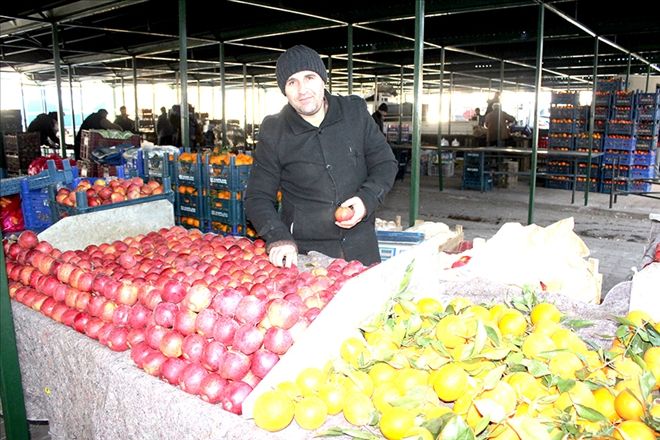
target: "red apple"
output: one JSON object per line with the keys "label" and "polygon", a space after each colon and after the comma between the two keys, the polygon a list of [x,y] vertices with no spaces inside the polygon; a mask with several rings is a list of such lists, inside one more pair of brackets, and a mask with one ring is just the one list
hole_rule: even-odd
{"label": "red apple", "polygon": [[251,370],[254,375],[260,378],[264,378],[265,376],[273,367],[279,360],[279,356],[265,349],[258,350],[252,355]]}

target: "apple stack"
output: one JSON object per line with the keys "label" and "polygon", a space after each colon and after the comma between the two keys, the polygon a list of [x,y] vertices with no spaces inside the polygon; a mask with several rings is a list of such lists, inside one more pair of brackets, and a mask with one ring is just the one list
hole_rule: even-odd
{"label": "apple stack", "polygon": [[[111,179],[107,181],[103,179],[76,179],[71,188],[65,186],[58,189],[51,203],[55,210],[57,218],[82,212],[86,212],[86,208],[93,208],[104,205],[116,204],[126,201],[157,195],[164,194],[163,185],[153,179],[146,183],[139,176],[128,179]],[[83,203],[78,202],[78,193],[84,193],[81,199]]]}
{"label": "apple stack", "polygon": [[361,263],[336,260],[326,267],[317,267],[309,272],[301,272],[296,268],[277,268],[268,261],[263,241],[229,236],[225,237],[176,226],[114,242],[88,246],[83,250],[61,252],[29,231],[23,232],[16,243],[5,242],[10,297],[118,351],[131,348],[131,357],[139,368],[211,403],[218,403],[229,412],[240,413],[243,400],[289,348],[347,280],[366,269]]}

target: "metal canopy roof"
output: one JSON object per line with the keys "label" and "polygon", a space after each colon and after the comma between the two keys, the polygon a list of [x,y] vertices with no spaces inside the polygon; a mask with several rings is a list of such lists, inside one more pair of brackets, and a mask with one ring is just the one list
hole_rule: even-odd
{"label": "metal canopy roof", "polygon": [[[398,83],[402,65],[408,80],[412,83],[414,44],[414,1],[354,1],[348,7],[336,2],[312,2],[299,0],[259,1],[225,0],[212,4],[195,0],[187,0],[188,81],[211,82],[219,79],[219,42],[225,42],[226,75],[229,83],[242,84],[243,64],[258,84],[274,86],[274,64],[281,51],[295,44],[306,44],[332,60],[333,88],[345,89],[346,80],[348,23],[353,26],[353,82],[358,88],[363,81],[373,85],[375,75],[383,82]],[[0,64],[2,68],[24,73],[36,81],[53,81],[52,23],[58,23],[61,58],[64,66],[71,66],[74,79],[96,78],[112,81],[123,77],[132,79],[134,58],[140,81],[175,81],[179,67],[178,0],[24,0],[4,3],[0,10]],[[503,75],[505,89],[533,87],[539,0],[426,0],[425,7],[424,83],[426,87],[438,87],[440,74],[441,48],[445,48],[445,83],[452,74],[455,87],[480,88],[500,88],[499,79]],[[630,61],[631,74],[658,74],[660,58],[660,22],[651,2],[632,0],[615,11],[596,0],[546,0],[542,86],[554,88],[579,87],[590,88],[594,56],[594,35],[600,38],[598,75],[625,75]]]}

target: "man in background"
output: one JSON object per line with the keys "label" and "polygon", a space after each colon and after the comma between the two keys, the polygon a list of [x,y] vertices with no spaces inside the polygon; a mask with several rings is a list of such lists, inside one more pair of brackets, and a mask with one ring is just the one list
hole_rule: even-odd
{"label": "man in background", "polygon": [[48,114],[44,113],[38,115],[29,125],[26,132],[36,132],[40,133],[40,139],[41,145],[47,145],[51,147],[55,147],[60,145],[60,141],[57,135],[58,112],[49,112]]}
{"label": "man in background", "polygon": [[387,115],[388,107],[386,103],[381,103],[377,109],[372,115],[373,118],[377,124],[379,128],[380,132],[386,135],[384,129],[384,119]]}
{"label": "man in background", "polygon": [[491,112],[486,114],[484,124],[487,130],[487,146],[504,146],[506,140],[510,139],[511,135],[509,126],[515,122],[515,118],[511,115],[502,111],[499,103],[495,103]]}
{"label": "man in background", "polygon": [[91,114],[86,118],[84,120],[76,136],[74,144],[74,152],[76,160],[80,160],[80,150],[82,131],[85,130],[96,129],[119,130],[123,130],[120,126],[111,122],[107,119],[108,112],[104,109],[100,109],[96,112]]}
{"label": "man in background", "polygon": [[120,106],[120,114],[116,116],[114,123],[120,127],[124,131],[129,131],[136,133],[135,122],[128,117],[127,112],[125,106]]}
{"label": "man in background", "polygon": [[169,119],[166,107],[161,107],[161,113],[158,118],[156,124],[156,131],[158,136],[157,145],[173,145],[173,139],[174,129]]}

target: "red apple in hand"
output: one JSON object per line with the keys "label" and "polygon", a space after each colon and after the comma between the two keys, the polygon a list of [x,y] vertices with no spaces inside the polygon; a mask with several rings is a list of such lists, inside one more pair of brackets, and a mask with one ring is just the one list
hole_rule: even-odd
{"label": "red apple in hand", "polygon": [[339,206],[336,210],[334,216],[335,214],[335,219],[337,222],[341,222],[346,221],[352,218],[354,214],[353,208],[349,207]]}

